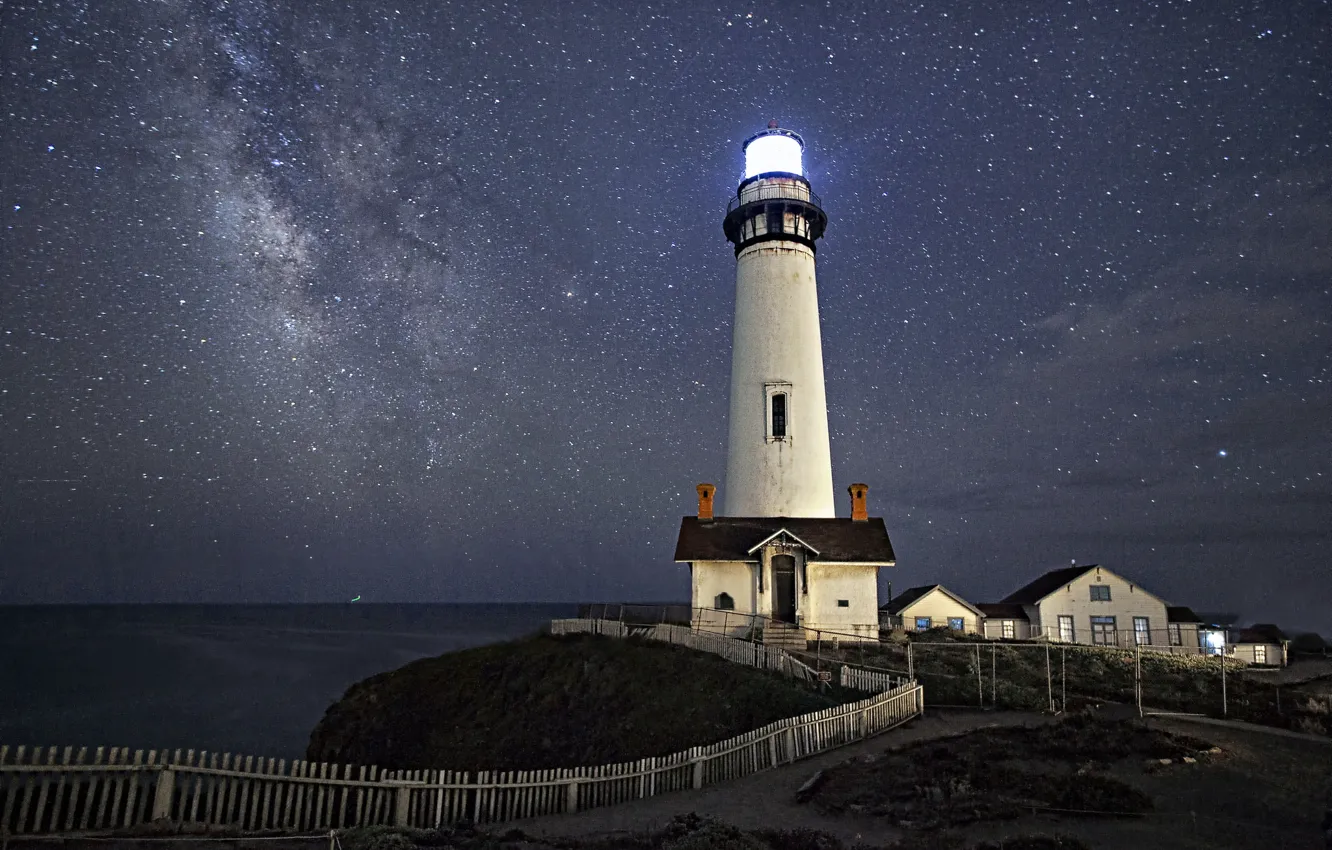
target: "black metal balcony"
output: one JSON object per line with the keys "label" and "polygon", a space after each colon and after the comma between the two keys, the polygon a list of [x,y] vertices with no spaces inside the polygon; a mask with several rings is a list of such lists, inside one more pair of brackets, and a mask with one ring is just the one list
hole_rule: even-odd
{"label": "black metal balcony", "polygon": [[821,210],[822,206],[821,200],[817,194],[807,189],[795,190],[788,184],[775,184],[756,187],[746,186],[743,191],[735,196],[728,202],[727,211],[728,216],[742,205],[770,200],[788,200],[806,203]]}

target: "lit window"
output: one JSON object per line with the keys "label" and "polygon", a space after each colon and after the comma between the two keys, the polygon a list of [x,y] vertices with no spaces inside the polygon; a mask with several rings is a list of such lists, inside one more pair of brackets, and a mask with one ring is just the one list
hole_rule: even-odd
{"label": "lit window", "polygon": [[723,592],[715,597],[715,608],[722,610],[734,610],[734,599],[727,593]]}
{"label": "lit window", "polygon": [[1150,645],[1152,644],[1148,617],[1134,617],[1133,621],[1134,625],[1135,645]]}
{"label": "lit window", "polygon": [[915,620],[915,629],[918,631],[924,631],[929,630],[932,626],[932,622],[930,617],[917,617]]}
{"label": "lit window", "polygon": [[1098,584],[1090,585],[1090,601],[1111,601],[1111,593],[1109,585]]}
{"label": "lit window", "polygon": [[1059,640],[1066,642],[1075,642],[1075,637],[1073,617],[1070,615],[1058,615]]}
{"label": "lit window", "polygon": [[949,619],[948,622],[950,630],[957,631],[964,631],[964,618],[960,617],[954,617]]}
{"label": "lit window", "polygon": [[1170,624],[1168,628],[1169,642],[1171,646],[1182,646],[1182,636],[1180,624]]}
{"label": "lit window", "polygon": [[1255,664],[1267,664],[1267,647],[1262,645],[1253,647],[1253,660]]}
{"label": "lit window", "polygon": [[778,392],[771,397],[771,436],[775,438],[783,438],[787,436],[787,394]]}
{"label": "lit window", "polygon": [[1006,639],[1015,639],[1015,622],[1011,620],[1006,620],[1002,622],[1002,637]]}

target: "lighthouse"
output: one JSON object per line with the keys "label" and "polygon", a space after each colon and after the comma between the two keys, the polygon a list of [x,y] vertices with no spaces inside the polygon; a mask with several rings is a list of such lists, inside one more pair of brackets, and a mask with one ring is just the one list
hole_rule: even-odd
{"label": "lighthouse", "polygon": [[829,435],[815,267],[816,242],[823,234],[828,220],[803,171],[803,138],[774,122],[744,142],[745,173],[727,209],[723,232],[735,248],[736,286],[729,410],[729,436],[723,514],[735,517],[796,517],[827,518],[835,516]]}
{"label": "lighthouse", "polygon": [[729,441],[722,516],[714,514],[715,485],[699,483],[696,515],[682,517],[674,560],[689,565],[694,629],[749,638],[760,631],[766,644],[803,648],[808,640],[877,641],[879,633],[877,590],[879,570],[894,566],[897,560],[883,518],[868,516],[866,483],[850,484],[849,518],[835,517],[815,264],[816,241],[824,234],[827,218],[803,171],[804,143],[800,136],[773,123],[744,142],[745,170],[724,218],[724,233],[736,252],[736,296],[730,393]]}

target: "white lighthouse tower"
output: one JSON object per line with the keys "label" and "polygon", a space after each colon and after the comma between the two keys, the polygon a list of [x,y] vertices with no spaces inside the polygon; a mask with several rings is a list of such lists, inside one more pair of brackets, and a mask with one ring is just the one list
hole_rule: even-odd
{"label": "white lighthouse tower", "polygon": [[775,123],[744,142],[745,172],[723,222],[725,235],[736,247],[736,297],[731,378],[728,459],[724,495],[726,516],[834,518],[834,501],[815,266],[815,242],[824,234],[827,218],[802,169],[803,139]]}
{"label": "white lighthouse tower", "polygon": [[815,265],[815,243],[824,233],[827,218],[802,171],[802,138],[774,123],[745,142],[745,174],[729,206],[723,228],[736,253],[736,298],[730,395],[729,439],[724,516],[714,515],[715,485],[698,483],[698,513],[682,518],[674,560],[689,564],[694,629],[750,637],[758,627],[766,644],[804,647],[807,640],[876,641],[879,635],[878,570],[895,565],[895,555],[883,518],[868,516],[866,483],[850,484],[850,517],[835,517]]}

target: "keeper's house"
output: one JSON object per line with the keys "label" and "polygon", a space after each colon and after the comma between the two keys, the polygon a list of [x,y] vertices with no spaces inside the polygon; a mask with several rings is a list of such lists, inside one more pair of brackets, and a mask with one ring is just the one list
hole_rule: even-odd
{"label": "keeper's house", "polygon": [[1030,636],[1057,641],[1129,648],[1139,646],[1184,654],[1197,654],[1200,650],[1197,616],[1189,608],[1167,605],[1165,601],[1133,582],[1100,565],[1073,566],[1048,572],[1006,597],[998,605],[982,604],[976,607],[987,612],[985,636],[997,638]]}
{"label": "keeper's house", "polygon": [[696,628],[742,637],[754,624],[764,629],[764,642],[783,644],[818,639],[844,641],[878,641],[879,631],[877,590],[879,569],[895,565],[895,557],[883,518],[867,516],[865,485],[852,485],[852,518],[714,517],[711,509],[715,487],[699,485],[699,515],[682,518],[674,559],[689,564]]}

